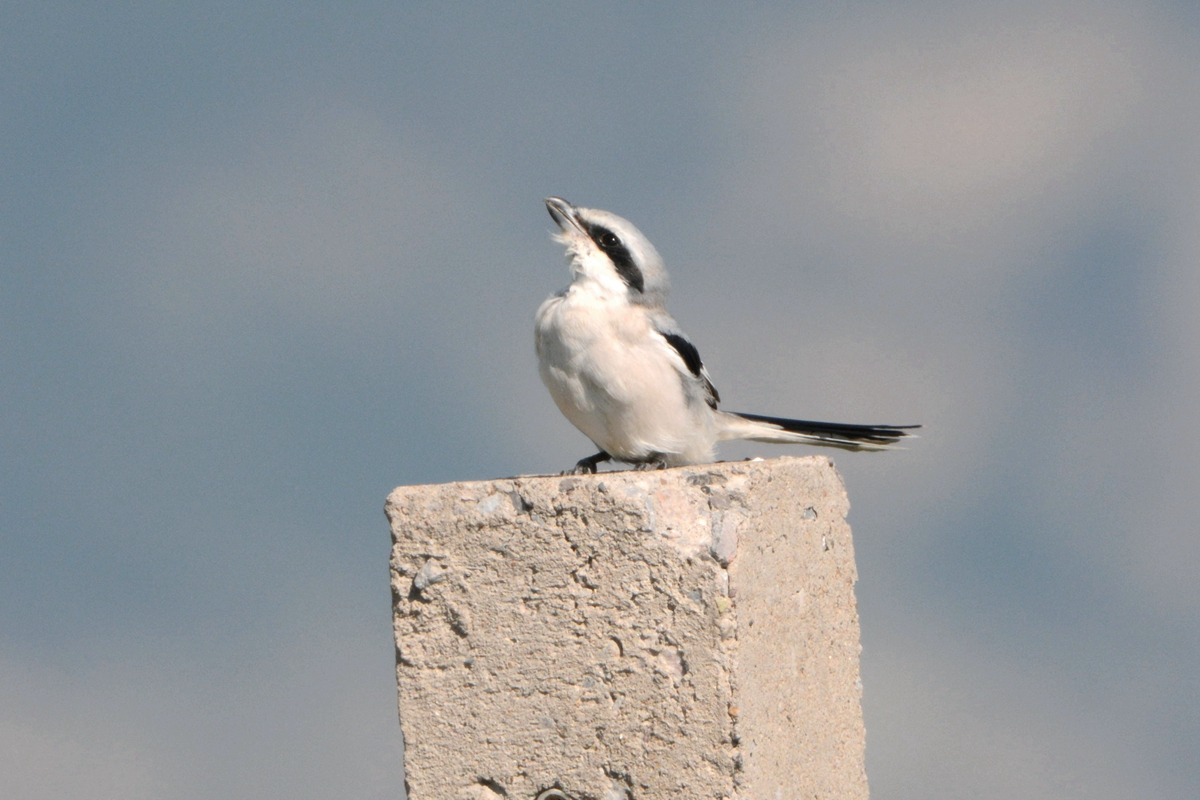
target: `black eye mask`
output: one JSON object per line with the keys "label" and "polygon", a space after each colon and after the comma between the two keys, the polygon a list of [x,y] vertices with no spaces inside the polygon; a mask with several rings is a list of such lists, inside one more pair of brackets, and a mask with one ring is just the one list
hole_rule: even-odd
{"label": "black eye mask", "polygon": [[644,277],[641,271],[634,262],[630,252],[617,235],[604,226],[585,223],[585,227],[589,235],[601,250],[610,258],[623,281],[632,289],[640,293],[644,293]]}

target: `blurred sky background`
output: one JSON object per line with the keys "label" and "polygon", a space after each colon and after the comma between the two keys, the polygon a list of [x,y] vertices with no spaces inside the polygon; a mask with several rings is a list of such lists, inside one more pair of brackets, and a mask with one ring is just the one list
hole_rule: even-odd
{"label": "blurred sky background", "polygon": [[[0,795],[11,800],[401,797],[384,499],[393,486],[563,470],[594,448],[559,415],[535,373],[532,314],[569,277],[541,199],[549,193],[628,217],[659,247],[674,279],[671,309],[698,346],[729,409],[843,421],[926,424],[921,439],[903,453],[831,453],[847,481],[859,568],[868,773],[874,796],[891,800],[1195,798],[1200,782],[1200,146],[1200,6],[1185,2],[609,3],[5,3],[0,18]],[[737,444],[725,458],[813,451]]]}

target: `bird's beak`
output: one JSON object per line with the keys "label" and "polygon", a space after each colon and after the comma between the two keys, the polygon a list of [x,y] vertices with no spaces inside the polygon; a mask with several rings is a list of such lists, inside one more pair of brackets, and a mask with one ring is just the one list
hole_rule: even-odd
{"label": "bird's beak", "polygon": [[551,217],[564,232],[569,232],[569,228],[574,228],[578,233],[586,235],[584,228],[577,218],[575,209],[570,203],[558,197],[548,197],[544,201]]}

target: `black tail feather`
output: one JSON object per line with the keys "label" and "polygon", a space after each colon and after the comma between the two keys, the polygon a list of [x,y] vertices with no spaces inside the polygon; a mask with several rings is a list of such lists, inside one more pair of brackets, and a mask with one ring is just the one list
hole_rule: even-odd
{"label": "black tail feather", "polygon": [[867,445],[886,446],[913,435],[908,430],[921,428],[921,425],[875,425],[821,422],[790,419],[737,412],[729,412],[748,420],[776,425],[785,431],[845,442],[860,442]]}

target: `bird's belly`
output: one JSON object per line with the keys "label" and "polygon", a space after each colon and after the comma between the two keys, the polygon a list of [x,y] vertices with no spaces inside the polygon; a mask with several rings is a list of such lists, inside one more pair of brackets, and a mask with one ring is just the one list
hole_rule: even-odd
{"label": "bird's belly", "polygon": [[650,329],[636,330],[637,318],[625,328],[613,324],[613,315],[595,314],[562,301],[550,309],[543,308],[538,317],[537,344],[541,377],[563,415],[597,445],[619,460],[634,462],[663,459],[669,463],[689,463],[710,458],[715,440],[707,407],[697,408],[688,402],[681,378]]}

